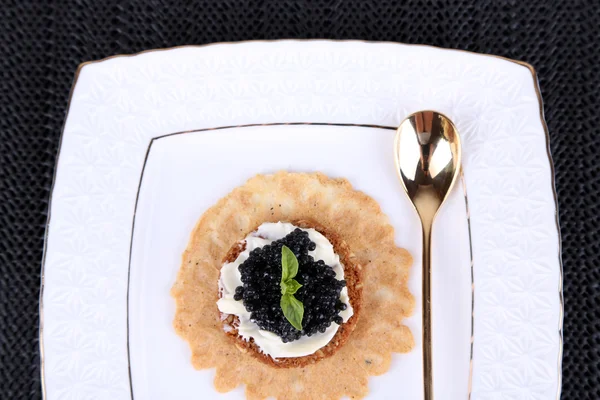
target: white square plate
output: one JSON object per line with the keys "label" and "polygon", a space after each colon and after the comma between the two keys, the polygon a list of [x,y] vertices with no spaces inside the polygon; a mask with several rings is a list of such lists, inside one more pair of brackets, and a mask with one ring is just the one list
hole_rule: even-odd
{"label": "white square plate", "polygon": [[[462,135],[468,210],[459,184],[436,222],[433,239],[434,351],[436,399],[453,399],[526,398],[555,399],[560,390],[561,328],[562,321],[560,252],[552,172],[537,83],[530,66],[498,58],[428,47],[383,43],[310,41],[279,41],[178,48],[85,64],[78,72],[62,140],[52,197],[44,266],[40,329],[45,397],[49,399],[145,399],[242,398],[242,389],[220,396],[212,387],[212,371],[194,371],[187,346],[172,330],[174,304],[169,295],[189,233],[199,216],[214,202],[253,175],[280,170],[315,171],[348,178],[355,187],[376,198],[396,229],[396,241],[416,257],[409,286],[420,304],[420,225],[395,175],[392,156],[393,130],[405,116],[420,109],[436,109],[451,117]],[[408,322],[418,345],[411,353],[395,357],[390,372],[370,380],[370,398],[421,398],[420,306]],[[474,345],[471,363],[471,244],[473,253],[475,290]]]}

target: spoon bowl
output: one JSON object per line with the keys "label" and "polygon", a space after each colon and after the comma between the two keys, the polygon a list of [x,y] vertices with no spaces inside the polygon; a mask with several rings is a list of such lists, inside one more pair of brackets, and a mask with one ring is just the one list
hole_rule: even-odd
{"label": "spoon bowl", "polygon": [[456,181],[460,167],[461,159],[461,146],[458,132],[451,120],[442,114],[434,111],[420,111],[409,116],[401,123],[397,130],[395,146],[395,157],[397,169],[404,187],[411,201],[419,194],[419,189],[428,188],[433,189],[433,194],[440,202],[444,201]]}
{"label": "spoon bowl", "polygon": [[433,400],[432,338],[431,331],[431,230],[435,216],[454,185],[460,172],[461,160],[461,144],[457,129],[450,119],[443,114],[433,111],[421,111],[410,115],[401,123],[397,130],[394,147],[396,167],[403,187],[421,219],[423,235],[423,278],[422,285],[423,307],[423,356],[424,400]]}

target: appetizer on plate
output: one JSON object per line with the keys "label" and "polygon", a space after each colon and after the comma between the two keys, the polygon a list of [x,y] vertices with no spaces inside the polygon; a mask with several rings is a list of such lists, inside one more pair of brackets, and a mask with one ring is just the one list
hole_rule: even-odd
{"label": "appetizer on plate", "polygon": [[412,334],[402,322],[414,309],[414,300],[407,287],[408,274],[412,260],[407,251],[394,245],[394,230],[374,199],[356,190],[344,179],[333,179],[321,174],[279,172],[273,175],[257,175],[220,200],[202,215],[191,236],[172,294],[177,304],[174,326],[178,334],[190,344],[194,368],[216,368],[215,388],[224,393],[244,383],[247,397],[253,399],[272,397],[290,399],[339,398],[346,396],[362,399],[368,392],[368,376],[387,372],[393,352],[408,352],[414,345]]}

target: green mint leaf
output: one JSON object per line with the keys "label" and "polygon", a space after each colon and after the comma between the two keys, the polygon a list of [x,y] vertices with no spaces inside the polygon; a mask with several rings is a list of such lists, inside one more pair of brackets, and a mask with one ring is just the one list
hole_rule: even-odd
{"label": "green mint leaf", "polygon": [[285,282],[285,293],[281,293],[284,294],[288,294],[292,295],[296,293],[302,286],[300,283],[293,279],[288,280],[290,281]]}
{"label": "green mint leaf", "polygon": [[295,277],[298,271],[298,261],[296,257],[292,251],[288,247],[284,245],[282,248],[282,274],[281,283],[284,283],[291,279]]}
{"label": "green mint leaf", "polygon": [[286,294],[281,297],[280,304],[285,317],[289,321],[292,326],[298,330],[302,330],[302,321],[304,313],[304,305],[291,294]]}
{"label": "green mint leaf", "polygon": [[282,248],[282,276],[280,284],[282,296],[280,302],[280,306],[286,318],[295,329],[302,330],[302,321],[304,313],[304,305],[292,295],[303,286],[300,283],[293,279],[298,273],[298,261],[295,255],[285,244]]}

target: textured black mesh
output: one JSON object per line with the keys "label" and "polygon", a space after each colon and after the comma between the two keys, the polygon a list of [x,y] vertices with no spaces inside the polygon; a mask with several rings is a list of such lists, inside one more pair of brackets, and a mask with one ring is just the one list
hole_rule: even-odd
{"label": "textured black mesh", "polygon": [[57,147],[73,76],[79,63],[116,54],[177,45],[252,39],[305,38],[366,39],[428,44],[496,54],[529,62],[538,69],[556,169],[563,240],[565,312],[564,382],[563,399],[600,399],[600,217],[600,169],[597,159],[600,154],[599,78],[600,10],[599,0],[577,1],[519,1],[415,0],[394,2],[382,0],[316,1],[194,1],[108,1],[96,0],[62,1],[1,0],[0,5],[0,377],[0,399],[40,398],[40,388],[37,323],[39,279],[48,199]]}

